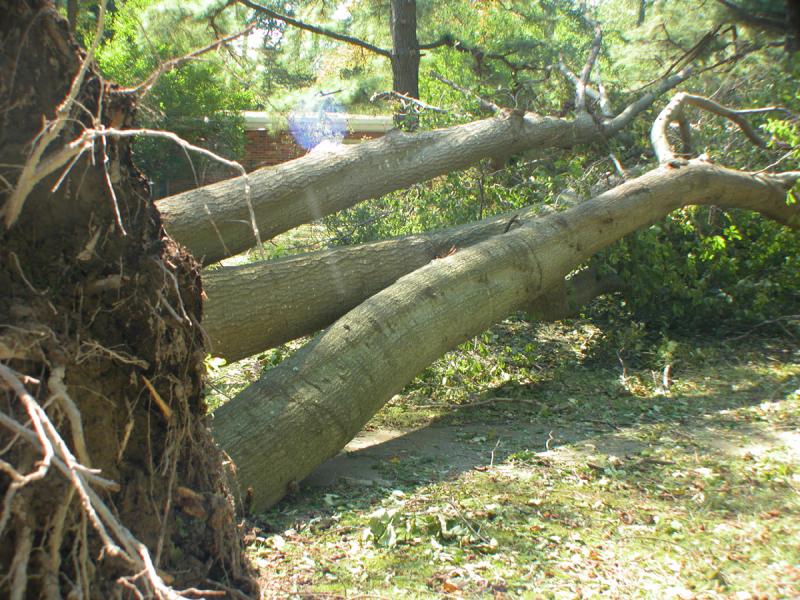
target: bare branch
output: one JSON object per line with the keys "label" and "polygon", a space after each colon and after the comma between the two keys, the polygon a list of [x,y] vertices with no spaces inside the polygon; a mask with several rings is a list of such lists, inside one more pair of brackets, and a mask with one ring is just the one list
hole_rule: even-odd
{"label": "bare branch", "polygon": [[254,23],[243,30],[231,35],[218,39],[204,47],[193,51],[183,56],[169,60],[163,63],[155,70],[143,81],[134,87],[118,90],[117,93],[126,94],[138,94],[140,99],[147,95],[159,78],[166,73],[177,68],[190,61],[196,59],[200,56],[209,52],[248,33],[254,29],[255,25]]}
{"label": "bare branch", "polygon": [[678,73],[662,80],[660,84],[653,90],[645,94],[622,110],[616,117],[604,120],[603,124],[604,130],[607,135],[612,135],[627,126],[637,115],[651,106],[656,99],[663,94],[686,80],[691,76],[693,71],[691,67],[687,67]]}
{"label": "bare branch", "polygon": [[[600,63],[598,62],[595,69],[598,91],[598,101],[601,115],[605,118],[610,118],[614,116],[614,113],[606,90],[602,80],[601,69]],[[587,85],[587,93],[589,89]]]}
{"label": "bare branch", "polygon": [[428,104],[423,101],[395,91],[390,91],[386,92],[379,92],[372,95],[369,102],[374,102],[380,100],[395,100],[416,106],[421,110],[428,110],[439,113],[448,114],[451,112],[446,109]]}
{"label": "bare branch", "polygon": [[575,105],[578,112],[587,112],[586,99],[586,89],[592,69],[599,55],[602,42],[602,31],[599,25],[594,25],[594,37],[589,55],[581,73],[580,77],[576,86],[576,98]]}
{"label": "bare branch", "polygon": [[[577,89],[580,82],[579,78],[564,62],[562,57],[560,57],[558,62],[555,66],[558,71]],[[598,102],[600,99],[600,95],[598,91],[587,85],[585,88],[585,93],[587,97],[593,101]]]}
{"label": "bare branch", "polygon": [[[675,159],[676,155],[673,150],[668,138],[667,131],[669,124],[676,121],[680,123],[684,118],[682,113],[685,106],[693,106],[725,118],[735,123],[752,143],[759,147],[766,148],[767,144],[758,134],[751,124],[743,117],[747,115],[779,111],[783,112],[787,110],[780,107],[770,107],[738,111],[728,108],[705,97],[683,93],[676,94],[655,120],[651,132],[651,141],[657,157],[661,164]],[[784,143],[780,146],[788,148]],[[682,132],[686,125],[682,126]]]}
{"label": "bare branch", "polygon": [[431,76],[446,85],[468,97],[472,97],[478,101],[481,108],[492,113],[498,113],[503,110],[500,106],[457,84],[453,82],[436,72],[432,71]]}
{"label": "bare branch", "polygon": [[274,11],[251,0],[236,0],[240,3],[270,18],[281,21],[291,26],[363,48],[372,52],[391,59],[392,52],[369,43],[363,40],[327,29],[306,23],[302,21]]}

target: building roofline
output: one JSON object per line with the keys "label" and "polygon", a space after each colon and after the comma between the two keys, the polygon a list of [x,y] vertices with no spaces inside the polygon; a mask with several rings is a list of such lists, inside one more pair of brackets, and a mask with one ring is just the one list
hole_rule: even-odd
{"label": "building roofline", "polygon": [[[385,115],[369,115],[333,112],[327,112],[326,116],[333,122],[344,122],[347,131],[362,133],[385,133],[394,127],[393,117]],[[266,111],[241,111],[246,130],[287,130],[287,119]],[[308,113],[308,118],[318,118],[318,113]],[[301,120],[305,115],[301,112],[298,116]]]}

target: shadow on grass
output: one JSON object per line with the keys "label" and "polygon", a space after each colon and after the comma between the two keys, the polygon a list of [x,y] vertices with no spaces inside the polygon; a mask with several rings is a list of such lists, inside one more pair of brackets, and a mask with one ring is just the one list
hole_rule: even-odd
{"label": "shadow on grass", "polygon": [[[629,468],[608,467],[608,473],[627,485],[668,480],[675,460],[648,459],[654,449],[682,456],[688,453],[720,453],[714,468],[724,472],[725,454],[763,445],[774,446],[778,440],[758,424],[728,417],[737,410],[784,398],[798,386],[797,377],[778,369],[766,369],[763,346],[756,345],[750,350],[740,348],[736,360],[730,360],[725,347],[717,343],[707,358],[674,374],[676,380],[668,393],[655,389],[656,377],[647,370],[634,370],[621,382],[620,368],[612,368],[596,359],[579,362],[561,361],[546,379],[528,383],[508,383],[486,391],[467,405],[449,405],[448,412],[424,426],[410,431],[378,430],[364,432],[339,455],[320,466],[301,486],[301,492],[286,500],[264,517],[280,527],[294,519],[320,523],[343,510],[366,510],[397,490],[409,494],[431,484],[453,480],[468,472],[505,464],[547,464],[570,459],[561,449],[581,449],[571,459],[591,476],[596,471],[606,474],[606,466],[591,464],[593,457],[618,456]],[[716,508],[730,511],[753,510],[769,506],[773,499],[769,490],[759,490],[744,477],[740,485],[723,476],[719,494],[710,485],[708,493]],[[682,500],[686,488],[679,482],[663,492]],[[791,360],[792,352],[779,344],[767,352]],[[731,485],[736,486],[736,496],[728,494]],[[414,403],[405,408],[414,411]]]}

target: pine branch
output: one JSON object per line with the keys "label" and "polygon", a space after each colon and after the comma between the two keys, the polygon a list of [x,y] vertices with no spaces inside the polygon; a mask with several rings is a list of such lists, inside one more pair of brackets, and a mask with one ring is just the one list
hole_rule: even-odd
{"label": "pine branch", "polygon": [[238,2],[270,18],[284,22],[288,25],[320,35],[363,48],[377,54],[391,59],[392,55],[392,51],[381,48],[358,38],[339,33],[332,30],[309,24],[289,16],[274,11],[251,0],[238,0]]}

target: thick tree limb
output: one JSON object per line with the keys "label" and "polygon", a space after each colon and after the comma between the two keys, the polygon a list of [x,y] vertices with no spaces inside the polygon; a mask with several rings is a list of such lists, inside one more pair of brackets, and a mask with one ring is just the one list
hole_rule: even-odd
{"label": "thick tree limb", "polygon": [[[691,71],[685,70],[663,81],[660,86],[636,100],[615,117],[598,123],[584,113],[571,120],[545,117],[530,113],[523,115],[510,114],[453,127],[411,134],[393,131],[380,139],[356,145],[316,151],[289,162],[255,171],[249,175],[252,194],[253,211],[262,239],[268,239],[282,232],[369,199],[471,165],[483,158],[513,154],[533,149],[562,148],[605,140],[629,124],[635,116],[650,106],[657,97],[686,79]],[[242,200],[242,184],[239,177],[163,199],[157,203],[169,233],[208,264],[251,247],[254,243],[248,208]]]}
{"label": "thick tree limb", "polygon": [[715,204],[754,210],[800,230],[800,206],[786,204],[786,191],[800,179],[800,172],[772,175],[758,175],[733,171],[696,159],[679,168],[663,166],[568,211],[554,214],[432,263],[404,277],[358,306],[286,361],[216,412],[213,424],[214,437],[236,462],[242,488],[254,488],[256,510],[273,504],[322,461],[336,454],[389,398],[436,358],[510,313],[529,306],[563,280],[565,275],[605,246],[687,204]]}
{"label": "thick tree limb", "polygon": [[366,244],[308,253],[283,259],[207,271],[203,278],[207,298],[203,323],[212,344],[212,354],[234,361],[322,329],[371,296],[392,284],[398,279],[436,259],[517,227],[535,216],[537,209],[529,207],[479,222],[424,234],[408,236]]}

